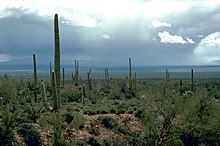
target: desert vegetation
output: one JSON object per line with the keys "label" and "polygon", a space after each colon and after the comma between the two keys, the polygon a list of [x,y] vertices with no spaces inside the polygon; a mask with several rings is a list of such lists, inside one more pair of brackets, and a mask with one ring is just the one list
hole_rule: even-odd
{"label": "desert vegetation", "polygon": [[25,80],[19,76],[13,79],[10,75],[4,74],[0,78],[0,145],[5,146],[23,145],[32,146],[48,145],[61,146],[82,146],[86,145],[97,146],[125,146],[129,145],[146,146],[182,145],[191,146],[201,145],[214,146],[220,145],[220,84],[219,79],[204,79],[194,78],[193,68],[191,71],[191,78],[187,79],[183,78],[176,79],[172,79],[167,69],[164,74],[164,79],[153,79],[139,78],[137,73],[132,70],[132,58],[128,58],[128,77],[120,78],[116,76],[112,77],[111,72],[107,67],[103,70],[103,75],[102,79],[97,79],[93,77],[92,69],[88,70],[87,74],[85,78],[80,78],[80,60],[75,60],[73,72],[70,79],[66,77],[64,68],[61,69],[60,56],[60,46],[58,16],[56,13],[54,20],[54,39],[55,43],[54,58],[54,65],[50,64],[50,71],[49,78],[45,78],[39,79],[37,67],[37,54],[33,54],[33,79]]}

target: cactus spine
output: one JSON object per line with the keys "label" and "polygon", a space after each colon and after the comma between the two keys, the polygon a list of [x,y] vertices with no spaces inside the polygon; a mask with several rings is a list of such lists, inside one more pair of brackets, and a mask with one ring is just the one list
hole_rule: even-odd
{"label": "cactus spine", "polygon": [[56,81],[56,77],[54,72],[52,72],[52,90],[53,104],[53,108],[55,112],[58,111],[59,107],[58,102],[57,89],[56,84],[57,86]]}
{"label": "cactus spine", "polygon": [[79,85],[78,80],[79,82],[79,60],[75,60],[75,86],[78,86]]}
{"label": "cactus spine", "polygon": [[131,57],[129,57],[129,88],[132,89],[132,76],[131,63]]}
{"label": "cactus spine", "polygon": [[33,64],[34,78],[34,101],[37,102],[38,101],[37,96],[37,85],[38,87],[37,82],[38,84],[37,78],[37,74],[36,61],[36,57],[34,53],[33,55]]}
{"label": "cactus spine", "polygon": [[90,78],[91,71],[91,67],[88,73],[87,71],[87,81],[89,90],[93,89],[92,88],[92,86],[91,83],[92,85],[91,80],[91,76]]}
{"label": "cactus spine", "polygon": [[47,110],[50,109],[48,103],[47,102],[47,98],[46,91],[45,84],[43,80],[43,78],[40,84],[40,87],[41,91],[42,101],[44,106]]}
{"label": "cactus spine", "polygon": [[63,67],[62,69],[62,73],[63,81],[62,79],[63,83],[62,81],[62,87],[64,87],[65,81],[65,71]]}
{"label": "cactus spine", "polygon": [[55,48],[55,52],[54,57],[55,55],[54,62],[54,68],[56,79],[56,87],[58,103],[58,107],[60,107],[60,82],[61,84],[60,79],[60,46],[59,31],[58,16],[58,14],[55,14],[54,21],[54,32]]}

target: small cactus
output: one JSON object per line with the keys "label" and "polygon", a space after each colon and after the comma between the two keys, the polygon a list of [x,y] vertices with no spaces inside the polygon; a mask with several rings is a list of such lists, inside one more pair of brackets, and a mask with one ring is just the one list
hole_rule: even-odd
{"label": "small cactus", "polygon": [[129,89],[132,89],[132,75],[131,62],[131,57],[129,57]]}
{"label": "small cactus", "polygon": [[42,78],[40,85],[41,92],[42,100],[44,106],[48,111],[50,109],[48,104],[47,99],[46,91],[45,84]]}

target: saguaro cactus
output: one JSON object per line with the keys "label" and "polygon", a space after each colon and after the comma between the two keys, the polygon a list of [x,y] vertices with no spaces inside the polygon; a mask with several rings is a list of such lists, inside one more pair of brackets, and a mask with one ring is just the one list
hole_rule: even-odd
{"label": "saguaro cactus", "polygon": [[58,102],[57,89],[56,85],[57,85],[56,81],[56,77],[54,72],[52,72],[52,91],[53,105],[53,109],[54,111],[58,111],[59,107]]}
{"label": "saguaro cactus", "polygon": [[57,97],[58,101],[58,105],[60,108],[60,82],[61,84],[60,79],[60,46],[59,31],[58,15],[59,14],[55,14],[54,21],[54,35],[55,45],[54,64],[54,68],[56,79],[57,96],[58,98]]}
{"label": "saguaro cactus", "polygon": [[182,95],[183,95],[184,89],[183,88],[183,84],[182,80],[180,80],[179,87],[179,94]]}
{"label": "saguaro cactus", "polygon": [[87,81],[89,90],[93,89],[92,88],[91,81],[90,73],[91,75],[91,67],[88,73],[87,71]]}
{"label": "saguaro cactus", "polygon": [[34,79],[34,99],[36,103],[38,101],[37,96],[37,89],[38,85],[37,76],[37,72],[36,61],[36,57],[34,53],[33,56],[33,65]]}
{"label": "saguaro cactus", "polygon": [[52,63],[50,61],[50,81],[52,81]]}
{"label": "saguaro cactus", "polygon": [[131,90],[132,86],[132,76],[131,63],[131,57],[129,57],[129,87]]}
{"label": "saguaro cactus", "polygon": [[86,85],[84,83],[82,86],[82,103],[84,103],[84,99],[86,96]]}
{"label": "saguaro cactus", "polygon": [[44,106],[48,111],[50,109],[47,101],[47,98],[45,85],[43,80],[42,78],[40,85],[41,92],[42,100]]}
{"label": "saguaro cactus", "polygon": [[191,71],[191,90],[193,93],[195,89],[194,82],[194,72],[192,68]]}
{"label": "saguaro cactus", "polygon": [[109,79],[109,77],[108,68],[105,68],[105,80],[108,81]]}
{"label": "saguaro cactus", "polygon": [[79,85],[78,80],[79,82],[79,60],[75,60],[75,77],[74,75],[75,79],[75,86],[78,86]]}
{"label": "saguaro cactus", "polygon": [[62,78],[63,76],[62,83],[62,87],[64,87],[65,81],[65,71],[63,67],[62,70]]}

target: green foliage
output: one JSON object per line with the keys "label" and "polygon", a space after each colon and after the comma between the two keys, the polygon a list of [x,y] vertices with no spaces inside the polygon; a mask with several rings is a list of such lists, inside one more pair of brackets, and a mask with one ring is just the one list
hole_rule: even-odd
{"label": "green foliage", "polygon": [[69,84],[65,86],[61,91],[61,95],[62,99],[66,102],[81,102],[82,95],[82,91],[78,90],[78,88],[77,88],[72,85]]}
{"label": "green foliage", "polygon": [[92,123],[94,122],[90,123],[90,127],[91,126],[89,130],[90,135],[91,134],[94,134],[96,136],[100,135],[100,133],[99,129],[96,124],[97,123]]}
{"label": "green foliage", "polygon": [[25,144],[29,146],[41,146],[42,144],[41,136],[39,131],[35,128],[35,126],[29,123],[24,123],[20,125],[19,128],[18,132],[24,139]]}
{"label": "green foliage", "polygon": [[5,76],[0,78],[0,97],[2,97],[3,101],[3,103],[7,103],[12,99],[14,99],[17,95],[17,90],[16,85],[13,81],[9,76],[5,75]]}
{"label": "green foliage", "polygon": [[75,140],[69,145],[74,146],[86,146],[86,143],[84,141],[77,139],[78,140]]}
{"label": "green foliage", "polygon": [[17,115],[17,113],[13,114],[11,113],[7,110],[3,111],[2,112],[2,122],[0,124],[0,145],[3,146],[7,145],[12,146],[15,141],[14,133],[14,129],[16,125],[15,126],[15,122]]}
{"label": "green foliage", "polygon": [[116,128],[118,127],[118,123],[114,118],[106,116],[102,116],[98,118],[101,123],[102,124],[107,128],[111,129]]}

